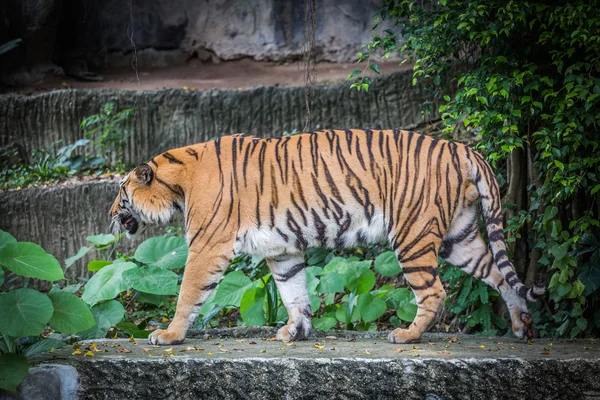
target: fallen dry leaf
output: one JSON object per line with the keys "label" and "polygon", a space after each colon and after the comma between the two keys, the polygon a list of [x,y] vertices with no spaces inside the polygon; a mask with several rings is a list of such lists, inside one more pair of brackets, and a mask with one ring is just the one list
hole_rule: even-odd
{"label": "fallen dry leaf", "polygon": [[72,355],[79,355],[83,353],[79,350],[81,349],[76,349],[73,353],[72,351]]}
{"label": "fallen dry leaf", "polygon": [[93,357],[94,355],[95,354],[91,351],[87,351],[84,353],[84,357],[87,356]]}
{"label": "fallen dry leaf", "polygon": [[449,351],[445,350],[443,351],[439,351],[438,354],[445,355],[451,354]]}
{"label": "fallen dry leaf", "polygon": [[116,352],[121,353],[131,353],[132,351],[126,348],[123,347],[116,350],[118,351]]}
{"label": "fallen dry leaf", "polygon": [[322,345],[318,344],[320,343],[314,343],[313,346],[314,347],[318,349],[322,349],[326,346]]}
{"label": "fallen dry leaf", "polygon": [[405,351],[404,349],[400,348],[399,348],[394,351],[397,353],[401,353]]}

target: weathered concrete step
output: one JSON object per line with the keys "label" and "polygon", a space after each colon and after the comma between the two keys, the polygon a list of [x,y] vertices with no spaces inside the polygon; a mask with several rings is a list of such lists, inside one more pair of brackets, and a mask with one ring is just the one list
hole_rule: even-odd
{"label": "weathered concrete step", "polygon": [[[74,350],[70,346],[33,359],[40,366],[51,364],[72,367],[78,372],[78,399],[137,399],[158,398],[183,400],[204,398],[235,399],[307,399],[336,398],[359,399],[470,399],[591,399],[600,397],[600,344],[586,340],[560,341],[536,340],[531,345],[515,339],[465,336],[427,335],[422,343],[414,345],[392,345],[385,340],[386,333],[349,336],[343,333],[328,337],[322,335],[303,342],[287,343],[266,339],[275,331],[262,329],[246,332],[260,337],[244,337],[244,329],[235,332],[211,333],[229,338],[208,337],[206,332],[192,335],[206,339],[189,339],[183,344],[168,348],[151,346],[140,340],[133,342],[126,340],[94,341],[99,351],[93,357],[71,354]],[[21,389],[21,395],[26,397],[31,385],[26,382]],[[48,387],[69,387],[55,382]]]}

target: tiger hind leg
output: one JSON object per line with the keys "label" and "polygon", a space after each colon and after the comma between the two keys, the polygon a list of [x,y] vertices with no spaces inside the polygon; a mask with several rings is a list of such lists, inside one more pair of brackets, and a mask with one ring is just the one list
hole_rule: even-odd
{"label": "tiger hind leg", "polygon": [[421,255],[414,255],[410,257],[402,257],[398,256],[404,275],[414,293],[418,310],[415,318],[411,324],[407,329],[402,329],[398,328],[394,330],[389,334],[388,339],[391,343],[407,343],[418,342],[425,331],[432,325],[433,325],[441,313],[445,302],[446,294],[438,275],[438,269],[436,245],[433,243],[422,248],[428,248],[432,249]]}
{"label": "tiger hind leg", "polygon": [[491,251],[478,232],[475,220],[475,208],[471,218],[454,221],[450,230],[443,240],[439,256],[469,274],[481,280],[499,292],[506,303],[511,317],[513,333],[520,338],[524,336],[533,337],[533,322],[525,300],[507,283],[495,262]]}
{"label": "tiger hind leg", "polygon": [[271,270],[283,303],[288,313],[289,319],[287,324],[279,329],[276,336],[277,340],[291,341],[302,340],[309,336],[311,328],[311,318],[312,314],[307,290],[304,258],[304,254],[294,254],[266,260],[268,265]]}

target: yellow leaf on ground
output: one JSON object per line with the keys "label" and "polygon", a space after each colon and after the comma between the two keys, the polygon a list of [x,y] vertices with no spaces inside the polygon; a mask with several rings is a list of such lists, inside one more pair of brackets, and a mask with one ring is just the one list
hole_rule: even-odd
{"label": "yellow leaf on ground", "polygon": [[95,354],[91,351],[87,351],[84,353],[84,357],[87,356],[93,357],[94,355]]}
{"label": "yellow leaf on ground", "polygon": [[83,353],[79,350],[81,349],[77,349],[71,354],[74,355],[79,355]]}
{"label": "yellow leaf on ground", "polygon": [[322,345],[318,344],[320,343],[316,343],[312,345],[314,346],[314,347],[318,349],[322,349],[326,346]]}

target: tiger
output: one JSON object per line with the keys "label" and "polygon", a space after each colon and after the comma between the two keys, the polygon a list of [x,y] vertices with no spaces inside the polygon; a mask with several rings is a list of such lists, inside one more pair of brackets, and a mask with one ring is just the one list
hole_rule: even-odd
{"label": "tiger", "polygon": [[[438,257],[481,280],[499,292],[506,303],[516,337],[533,337],[533,322],[526,303],[543,297],[545,284],[539,276],[530,288],[522,283],[508,257],[504,238],[500,190],[491,167],[478,152],[463,144],[404,130],[363,130],[349,129],[317,131],[275,138],[259,138],[243,133],[167,151],[136,167],[122,179],[118,195],[111,208],[111,226],[114,232],[124,231],[133,238],[149,224],[166,223],[178,212],[183,213],[184,231],[189,250],[174,317],[166,329],[155,329],[147,338],[152,345],[172,345],[181,343],[233,258],[240,253],[265,258],[289,317],[288,322],[277,330],[276,339],[286,341],[303,340],[310,334],[312,314],[306,282],[304,251],[316,247],[338,249],[387,241],[395,253],[406,281],[414,293],[417,307],[416,316],[407,328],[395,328],[387,338],[392,343],[418,342],[425,331],[435,324],[444,307],[446,294],[438,269]],[[478,232],[479,202],[486,226],[489,247]]]}

